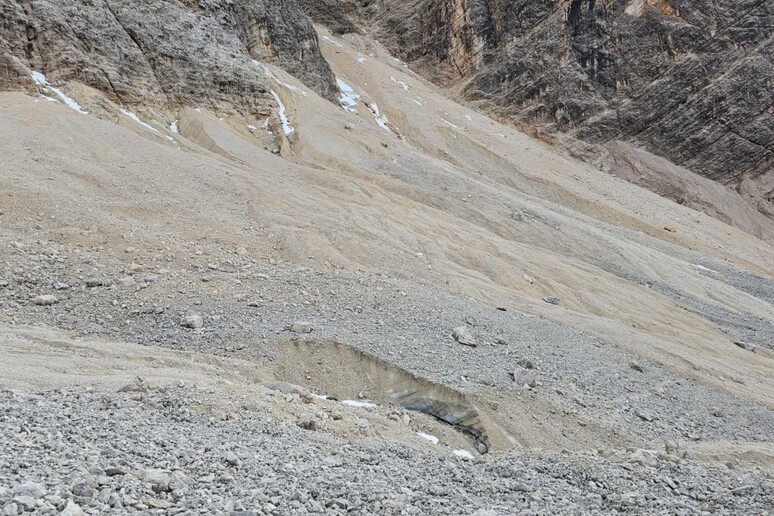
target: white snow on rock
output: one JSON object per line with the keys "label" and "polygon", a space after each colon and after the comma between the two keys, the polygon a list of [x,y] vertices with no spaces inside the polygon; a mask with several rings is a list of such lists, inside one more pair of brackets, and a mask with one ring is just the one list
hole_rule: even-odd
{"label": "white snow on rock", "polygon": [[467,459],[473,459],[474,457],[469,451],[465,450],[454,450],[453,452],[456,456]]}
{"label": "white snow on rock", "polygon": [[[31,74],[33,81],[41,88],[47,88],[57,95],[67,106],[82,114],[89,114],[79,104],[59,89],[54,87],[49,84],[45,75],[36,71],[32,71]],[[45,97],[48,99],[54,100],[49,97]]]}
{"label": "white snow on rock", "polygon": [[41,73],[36,71],[32,71],[31,76],[34,82],[39,86],[46,86],[48,85],[47,80],[45,75]]}
{"label": "white snow on rock", "polygon": [[170,131],[176,134],[179,134],[179,120],[175,120],[170,126]]}
{"label": "white snow on rock", "polygon": [[278,104],[279,108],[279,117],[282,125],[283,131],[285,135],[289,135],[293,133],[295,129],[290,123],[288,118],[286,114],[286,109],[279,96],[274,90],[270,90],[270,92]]}
{"label": "white snow on rock", "polygon": [[403,81],[401,80],[396,79],[395,77],[391,76],[391,80],[401,85],[404,90],[404,91],[409,92],[410,90],[409,86]]}
{"label": "white snow on rock", "polygon": [[371,102],[368,106],[374,114],[377,124],[384,129],[389,132],[391,131],[388,125],[388,121],[386,115],[382,115],[379,110],[378,106],[375,102]]}
{"label": "white snow on rock", "polygon": [[253,64],[259,68],[266,75],[273,78],[274,76],[270,69],[263,63],[257,60],[252,60]]}
{"label": "white snow on rock", "polygon": [[295,86],[280,80],[279,78],[275,76],[268,66],[261,62],[257,60],[252,60],[253,64],[259,68],[266,76],[274,80],[278,84],[292,91],[296,92],[300,92],[302,96],[307,96],[307,92]]}
{"label": "white snow on rock", "polygon": [[392,59],[398,64],[403,67],[408,69],[408,65],[403,61],[397,58],[393,57]]}
{"label": "white snow on rock", "polygon": [[149,130],[157,134],[161,135],[165,137],[170,141],[174,141],[173,138],[166,135],[162,135],[157,129],[144,122],[134,113],[123,108],[119,111],[137,123]]}
{"label": "white snow on rock", "polygon": [[415,103],[420,106],[423,106],[423,103],[419,97],[415,98],[410,99]]}
{"label": "white snow on rock", "polygon": [[338,47],[343,48],[343,45],[337,42],[331,38],[326,35],[323,35],[322,38],[327,42]]}
{"label": "white snow on rock", "polygon": [[379,406],[369,401],[348,400],[344,400],[340,403],[350,406],[364,408],[375,408]]}
{"label": "white snow on rock", "polygon": [[356,59],[358,63],[363,63],[367,61],[368,59],[366,57],[362,56],[358,56]]}
{"label": "white snow on rock", "polygon": [[341,92],[339,99],[343,109],[350,112],[356,112],[357,100],[361,96],[355,92],[353,88],[340,79],[336,78],[337,85]]}
{"label": "white snow on rock", "polygon": [[460,127],[445,119],[446,118],[441,118],[445,123],[456,129],[461,129]]}
{"label": "white snow on rock", "polygon": [[433,435],[421,432],[417,432],[418,436],[430,441],[434,444],[438,444],[439,442],[439,438]]}
{"label": "white snow on rock", "polygon": [[696,264],[692,266],[699,271],[706,272],[715,274],[718,272],[701,265],[697,264]]}

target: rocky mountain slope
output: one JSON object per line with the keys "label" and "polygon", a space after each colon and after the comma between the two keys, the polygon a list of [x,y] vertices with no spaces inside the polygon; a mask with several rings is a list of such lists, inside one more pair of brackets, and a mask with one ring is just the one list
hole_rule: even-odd
{"label": "rocky mountain slope", "polygon": [[[774,502],[774,251],[770,241],[727,224],[720,217],[769,228],[726,190],[714,190],[682,168],[683,205],[600,170],[454,100],[446,90],[424,79],[370,35],[352,31],[342,36],[304,20],[295,3],[218,2],[159,2],[83,4],[85,23],[73,3],[4,2],[3,22],[3,91],[0,97],[0,450],[0,509],[4,515],[110,513],[365,514],[660,513],[766,514]],[[137,71],[109,58],[117,51],[99,38],[95,12],[123,20],[105,25],[106,37],[137,37]],[[672,164],[619,142],[616,168],[648,168],[653,189]],[[203,45],[201,60],[167,37],[151,14],[155,9],[188,31],[184,44]],[[314,32],[282,47],[283,12]],[[346,25],[339,2],[313,4]],[[711,216],[688,207],[693,202],[724,206]],[[261,45],[252,47],[244,32],[261,35]],[[88,78],[109,75],[120,87]],[[70,56],[80,56],[82,66],[68,67]],[[90,30],[71,37],[79,23]]]}
{"label": "rocky mountain slope", "polygon": [[29,69],[44,73],[53,81],[75,81],[100,91],[112,101],[125,106],[205,106],[213,108],[237,109],[244,113],[267,114],[270,97],[260,68],[245,66],[251,59],[277,63],[324,97],[334,99],[337,91],[330,68],[320,53],[314,28],[295,2],[209,0],[192,2],[98,0],[94,2],[33,0],[20,2],[7,1],[0,4],[0,89],[16,89],[21,85],[34,88]]}
{"label": "rocky mountain slope", "polygon": [[[454,88],[463,99],[473,101],[501,117],[525,121],[551,133],[561,132],[594,145],[623,140],[739,192],[755,209],[771,217],[774,213],[774,117],[771,91],[774,74],[774,12],[771,1],[641,0],[564,0],[560,1],[414,0],[409,2],[350,0],[345,2],[303,0],[306,10],[319,21],[342,33],[365,27],[416,70],[437,83]],[[597,162],[605,147],[575,145],[575,152]]]}

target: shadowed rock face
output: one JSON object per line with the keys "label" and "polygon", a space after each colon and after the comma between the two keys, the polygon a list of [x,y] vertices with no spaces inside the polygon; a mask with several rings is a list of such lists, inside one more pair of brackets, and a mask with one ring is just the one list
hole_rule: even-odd
{"label": "shadowed rock face", "polygon": [[[364,19],[390,49],[434,81],[457,88],[464,98],[484,103],[497,114],[529,121],[548,131],[561,131],[595,145],[620,139],[651,151],[699,174],[741,191],[759,211],[774,215],[774,115],[772,85],[774,74],[774,4],[767,0],[721,1],[693,0],[437,0],[350,0],[337,10],[327,10],[315,15],[319,21],[344,28],[344,17]],[[325,0],[301,0],[308,12],[318,13]]]}
{"label": "shadowed rock face", "polygon": [[177,1],[147,0],[96,0],[85,2],[73,0],[27,0],[19,2],[5,2],[0,5],[0,89],[18,89],[20,84],[30,84],[29,70],[43,71],[54,81],[79,81],[104,92],[124,104],[233,106],[260,113],[268,95],[260,71],[250,63],[253,58],[277,63],[325,97],[333,99],[336,89],[331,70],[320,53],[314,28],[294,0],[272,1],[225,0]]}

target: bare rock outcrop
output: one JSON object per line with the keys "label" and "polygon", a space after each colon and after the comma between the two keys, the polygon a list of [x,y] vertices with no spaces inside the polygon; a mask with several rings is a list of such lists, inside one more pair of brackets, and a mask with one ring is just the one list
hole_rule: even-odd
{"label": "bare rock outcrop", "polygon": [[27,0],[20,2],[5,2],[0,5],[0,90],[32,86],[29,70],[44,72],[53,82],[76,81],[106,93],[111,99],[125,105],[198,106],[231,106],[255,113],[264,111],[269,99],[262,72],[250,63],[252,59],[277,63],[325,97],[335,99],[336,86],[330,67],[320,53],[315,28],[294,0],[280,2],[239,0],[161,1],[96,0],[87,2],[72,0]]}

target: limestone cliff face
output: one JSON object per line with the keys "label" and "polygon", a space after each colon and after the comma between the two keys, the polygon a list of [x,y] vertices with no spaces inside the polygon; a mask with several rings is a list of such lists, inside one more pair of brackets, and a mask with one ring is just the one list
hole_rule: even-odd
{"label": "limestone cliff face", "polygon": [[[741,192],[761,211],[774,216],[774,1],[768,0],[428,0],[344,0],[336,11],[327,11],[318,21],[346,26],[342,19],[359,20],[413,67],[438,83],[454,87],[464,98],[485,104],[494,113],[524,120],[552,132],[563,132],[595,145],[618,140],[629,142]],[[307,11],[319,12],[317,5],[324,0],[301,0]]]}
{"label": "limestone cliff face", "polygon": [[29,70],[41,71],[54,81],[77,81],[97,89],[123,104],[231,106],[254,112],[262,111],[267,97],[263,74],[250,62],[255,59],[279,64],[324,96],[333,99],[336,88],[331,70],[320,53],[314,27],[294,0],[269,1],[255,0],[16,0],[0,2],[0,89],[17,89],[22,85],[30,85]]}

